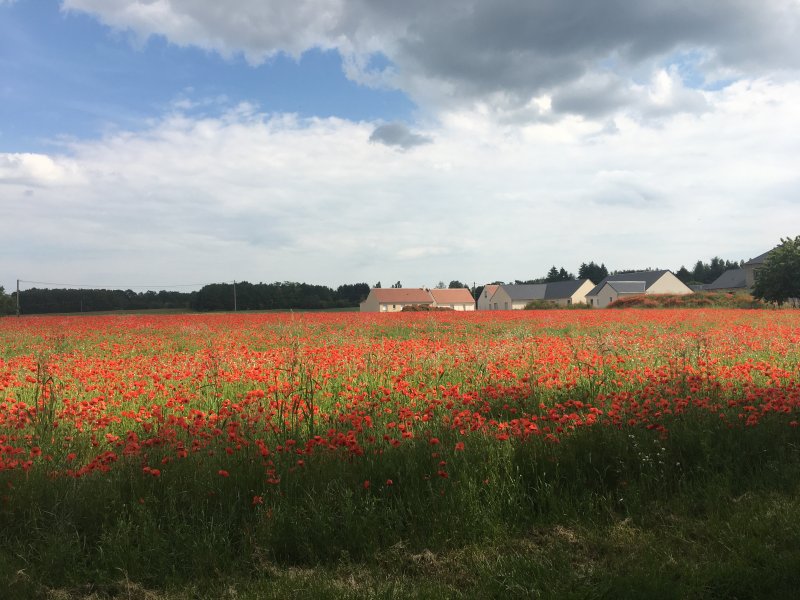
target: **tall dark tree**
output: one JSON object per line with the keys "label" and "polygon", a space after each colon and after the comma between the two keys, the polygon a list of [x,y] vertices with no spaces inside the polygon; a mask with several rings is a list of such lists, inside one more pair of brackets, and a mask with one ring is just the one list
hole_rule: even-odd
{"label": "tall dark tree", "polygon": [[559,269],[554,266],[553,265],[542,282],[549,282],[568,281],[574,279],[574,275],[566,271],[566,270],[563,266]]}
{"label": "tall dark tree", "polygon": [[769,253],[763,266],[755,272],[755,285],[753,291],[753,297],[774,303],[780,306],[788,302],[797,307],[800,300],[800,235],[794,238],[781,239],[781,244]]}
{"label": "tall dark tree", "polygon": [[448,288],[453,289],[465,288],[469,289],[469,286],[457,280],[453,280],[449,282]]}
{"label": "tall dark tree", "polygon": [[400,282],[399,279],[396,283],[391,286],[393,288],[402,288],[401,280]]}
{"label": "tall dark tree", "polygon": [[559,281],[567,281],[574,280],[575,278],[574,274],[567,272],[565,268],[562,266],[559,270],[558,277],[559,275]]}
{"label": "tall dark tree", "polygon": [[3,286],[0,286],[0,315],[11,314],[15,312],[15,306],[13,297],[5,293]]}
{"label": "tall dark tree", "polygon": [[578,272],[578,279],[589,279],[596,284],[603,280],[609,273],[604,264],[597,265],[593,260],[589,263],[582,263]]}
{"label": "tall dark tree", "polygon": [[347,302],[351,306],[357,306],[359,303],[364,301],[369,294],[370,290],[368,283],[358,283],[356,284],[347,284],[341,285],[336,289],[336,294],[339,299]]}
{"label": "tall dark tree", "polygon": [[685,284],[691,282],[692,275],[685,266],[681,266],[679,270],[675,274],[678,279]]}

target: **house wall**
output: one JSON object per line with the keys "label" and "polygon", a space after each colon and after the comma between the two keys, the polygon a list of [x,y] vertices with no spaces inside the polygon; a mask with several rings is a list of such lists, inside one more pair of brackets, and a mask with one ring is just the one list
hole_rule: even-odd
{"label": "house wall", "polygon": [[396,302],[394,303],[391,302],[387,303],[380,303],[380,312],[401,312],[404,306],[417,306],[426,305],[431,306],[434,304],[431,302],[422,303],[416,302]]}
{"label": "house wall", "polygon": [[488,294],[488,291],[484,288],[477,302],[477,306],[478,310],[491,310],[491,300],[492,294]]}
{"label": "house wall", "polygon": [[359,305],[360,309],[360,312],[379,312],[379,304],[377,298],[373,292],[371,291],[366,299]]}
{"label": "house wall", "polygon": [[[586,294],[590,292],[595,286],[591,281],[587,280],[576,291],[570,298],[571,302],[567,302],[565,298],[564,300],[563,305],[570,304],[587,304]],[[562,304],[560,300],[558,304]]]}
{"label": "house wall", "polygon": [[436,306],[446,308],[450,308],[455,311],[475,311],[475,303],[436,303]]}
{"label": "house wall", "polygon": [[672,294],[685,295],[693,293],[691,289],[678,279],[675,275],[670,272],[667,272],[645,291],[646,294]]}
{"label": "house wall", "polygon": [[507,292],[501,287],[499,287],[491,298],[491,310],[511,310],[513,307],[513,303]]}
{"label": "house wall", "polygon": [[594,306],[600,308],[605,308],[619,297],[618,293],[607,283],[599,292],[594,298],[595,302]]}

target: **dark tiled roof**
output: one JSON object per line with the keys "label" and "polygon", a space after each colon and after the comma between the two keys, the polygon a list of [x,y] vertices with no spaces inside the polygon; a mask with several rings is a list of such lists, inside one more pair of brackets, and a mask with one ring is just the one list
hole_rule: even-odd
{"label": "dark tiled roof", "polygon": [[726,271],[722,274],[713,282],[704,286],[704,290],[712,290],[746,288],[745,270],[742,268],[738,269],[731,269]]}
{"label": "dark tiled roof", "polygon": [[571,297],[585,282],[590,281],[587,279],[579,280],[546,283],[545,300],[550,300],[562,299]]}
{"label": "dark tiled roof", "polygon": [[512,285],[512,284],[500,286],[510,297],[512,301],[537,300],[545,298],[547,284],[530,284]]}
{"label": "dark tiled roof", "polygon": [[643,291],[648,289],[665,274],[669,272],[668,270],[661,270],[657,271],[646,271],[623,273],[607,276],[590,291],[586,296],[596,296],[605,284],[611,282],[644,282],[645,286]]}
{"label": "dark tiled roof", "polygon": [[764,263],[767,257],[772,251],[772,249],[758,256],[747,261],[744,265],[749,265],[751,266],[756,265],[760,265]]}
{"label": "dark tiled roof", "polygon": [[536,284],[505,285],[501,286],[513,301],[550,300],[554,300],[568,298],[574,294],[588,279],[576,280],[553,282]]}
{"label": "dark tiled roof", "polygon": [[617,292],[621,294],[629,294],[644,293],[646,289],[646,283],[643,281],[609,281],[608,284]]}

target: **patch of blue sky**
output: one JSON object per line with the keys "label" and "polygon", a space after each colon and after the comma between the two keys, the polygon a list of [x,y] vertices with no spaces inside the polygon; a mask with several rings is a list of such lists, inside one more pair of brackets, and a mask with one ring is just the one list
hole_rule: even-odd
{"label": "patch of blue sky", "polygon": [[717,79],[709,76],[709,69],[710,57],[708,51],[701,49],[695,49],[676,52],[666,57],[663,64],[667,67],[677,69],[685,86],[689,88],[707,91],[716,91],[724,88],[734,83],[735,79],[729,78]]}
{"label": "patch of blue sky", "polygon": [[[293,113],[303,117],[337,117],[350,120],[410,120],[416,108],[411,100],[400,91],[370,88],[351,81],[344,75],[341,58],[336,51],[310,50],[297,59],[279,54],[258,67],[249,66],[242,57],[224,58],[218,54],[193,47],[183,48],[168,43],[163,38],[153,37],[138,45],[129,34],[113,31],[85,14],[61,12],[57,0],[39,0],[0,5],[0,152],[47,151],[62,138],[91,139],[113,129],[136,130],[147,127],[152,120],[175,108],[177,100],[188,100],[187,105],[202,106],[204,113],[222,112],[244,101],[267,113]],[[375,55],[369,65],[371,70],[391,69],[391,64],[382,55]]]}

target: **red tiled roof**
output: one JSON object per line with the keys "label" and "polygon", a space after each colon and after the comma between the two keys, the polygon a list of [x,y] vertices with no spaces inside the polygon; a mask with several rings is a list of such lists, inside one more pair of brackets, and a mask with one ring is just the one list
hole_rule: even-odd
{"label": "red tiled roof", "polygon": [[495,292],[500,286],[497,284],[488,284],[484,286],[484,293],[486,293],[486,299],[490,299]]}
{"label": "red tiled roof", "polygon": [[433,299],[431,295],[427,290],[420,288],[373,288],[372,291],[379,303],[402,303],[429,304],[433,303]]}
{"label": "red tiled roof", "polygon": [[464,288],[455,288],[453,289],[434,289],[430,292],[437,304],[451,304],[474,303],[472,296],[468,289]]}

